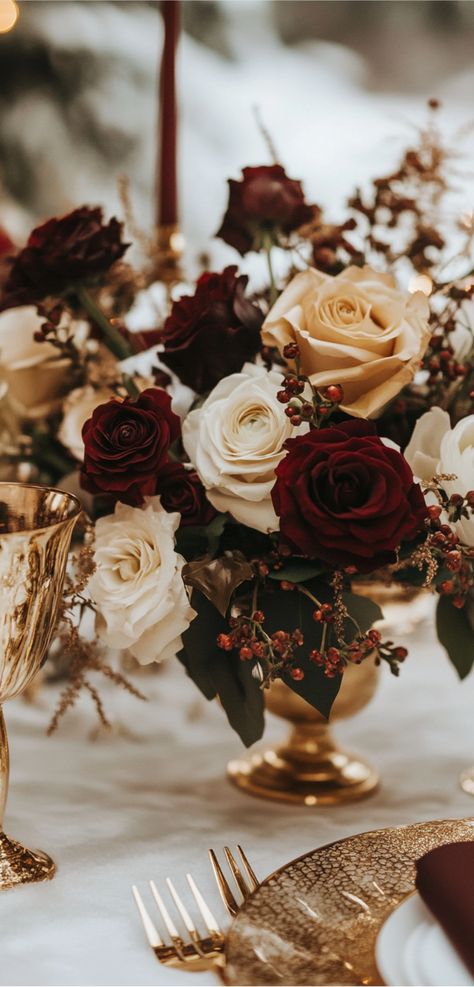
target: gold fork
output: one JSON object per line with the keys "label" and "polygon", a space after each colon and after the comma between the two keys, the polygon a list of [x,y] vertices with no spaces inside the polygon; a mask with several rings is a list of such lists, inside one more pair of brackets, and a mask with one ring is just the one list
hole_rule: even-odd
{"label": "gold fork", "polygon": [[180,968],[184,967],[189,971],[201,971],[210,969],[223,962],[224,935],[189,872],[186,877],[195,901],[208,931],[208,935],[201,936],[170,879],[166,879],[167,888],[189,936],[183,939],[173,921],[158,890],[154,881],[149,881],[152,894],[170,940],[169,944],[164,943],[150,915],[136,886],[131,888],[143,925],[147,939],[157,958],[161,963],[171,967]]}
{"label": "gold fork", "polygon": [[[228,845],[224,847],[224,854],[235,882],[242,898],[244,901],[259,886],[259,882],[252,867],[241,846],[237,845],[237,849],[247,877],[244,877]],[[233,917],[237,914],[241,906],[236,899],[213,850],[209,849],[209,856],[214,874],[222,900],[229,914]]]}

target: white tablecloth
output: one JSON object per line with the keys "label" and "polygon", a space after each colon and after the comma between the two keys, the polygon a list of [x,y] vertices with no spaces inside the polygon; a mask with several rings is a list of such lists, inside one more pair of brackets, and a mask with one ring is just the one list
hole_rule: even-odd
{"label": "white tablecloth", "polygon": [[[242,794],[225,780],[225,762],[240,751],[239,741],[228,727],[217,704],[203,700],[176,661],[156,677],[143,677],[140,682],[151,698],[145,705],[120,692],[105,691],[104,698],[115,725],[113,734],[92,737],[95,717],[86,699],[67,718],[56,735],[47,739],[44,730],[56,698],[55,689],[42,689],[34,706],[17,700],[5,706],[10,736],[12,767],[6,830],[15,837],[50,852],[59,867],[56,878],[49,883],[12,890],[0,895],[0,984],[5,985],[97,985],[213,984],[212,974],[186,974],[160,967],[146,944],[129,888],[136,881],[147,896],[146,881],[151,877],[161,883],[170,874],[185,894],[184,874],[189,868],[222,922],[228,922],[218,898],[207,860],[207,848],[242,842],[261,877],[288,860],[319,845],[363,830],[430,819],[472,815],[474,802],[457,784],[460,770],[474,760],[473,709],[473,676],[461,685],[435,640],[431,621],[425,620],[407,640],[410,656],[396,681],[385,668],[377,698],[362,714],[337,726],[338,737],[377,764],[383,781],[379,792],[372,799],[340,808],[300,809],[269,803]],[[266,735],[281,736],[283,723],[271,719]],[[397,640],[406,641],[400,626]]]}

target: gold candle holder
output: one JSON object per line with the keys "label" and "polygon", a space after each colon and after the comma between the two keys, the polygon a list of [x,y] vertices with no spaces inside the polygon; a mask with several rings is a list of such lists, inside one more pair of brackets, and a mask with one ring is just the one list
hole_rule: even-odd
{"label": "gold candle holder", "polygon": [[3,821],[8,789],[9,769],[8,741],[2,710],[3,702],[22,693],[40,668],[53,634],[64,581],[68,551],[74,526],[81,511],[80,503],[75,497],[58,490],[23,484],[1,482],[0,487],[0,891],[23,883],[40,881],[51,878],[55,871],[55,864],[46,853],[27,849],[4,834]]}

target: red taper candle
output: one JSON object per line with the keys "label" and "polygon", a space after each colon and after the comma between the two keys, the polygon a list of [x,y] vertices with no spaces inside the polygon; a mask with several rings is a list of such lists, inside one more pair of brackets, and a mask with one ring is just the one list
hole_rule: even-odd
{"label": "red taper candle", "polygon": [[162,0],[161,7],[164,25],[164,40],[160,73],[159,140],[159,152],[157,162],[156,193],[156,222],[158,227],[175,225],[178,221],[177,168],[177,112],[176,89],[176,53],[180,27],[180,0]]}

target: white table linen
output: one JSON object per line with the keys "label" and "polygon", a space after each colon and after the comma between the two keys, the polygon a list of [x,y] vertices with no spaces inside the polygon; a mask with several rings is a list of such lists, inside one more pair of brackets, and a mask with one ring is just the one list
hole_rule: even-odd
{"label": "white table linen", "polygon": [[[177,662],[171,662],[159,676],[143,676],[138,683],[150,696],[146,705],[116,690],[104,689],[104,699],[115,729],[94,738],[95,716],[87,697],[67,717],[54,737],[46,738],[45,729],[58,692],[44,687],[32,706],[18,699],[5,705],[13,765],[5,831],[26,844],[49,851],[59,867],[54,881],[0,893],[0,985],[162,985],[211,984],[218,981],[211,973],[191,974],[160,967],[147,945],[129,888],[136,881],[151,905],[146,883],[152,876],[160,885],[169,874],[186,895],[185,870],[190,870],[220,921],[228,924],[207,863],[207,848],[242,843],[261,878],[295,856],[325,843],[369,829],[432,819],[473,815],[474,801],[459,788],[458,775],[474,759],[473,676],[461,685],[435,639],[432,618],[421,623],[407,639],[400,625],[397,638],[411,650],[398,681],[384,667],[380,688],[372,704],[355,718],[336,725],[339,739],[373,761],[381,773],[382,787],[371,799],[350,805],[317,809],[294,808],[246,796],[225,781],[225,761],[239,753],[240,742],[227,725],[218,704],[205,702]],[[286,725],[269,717],[266,738],[282,737]]]}

